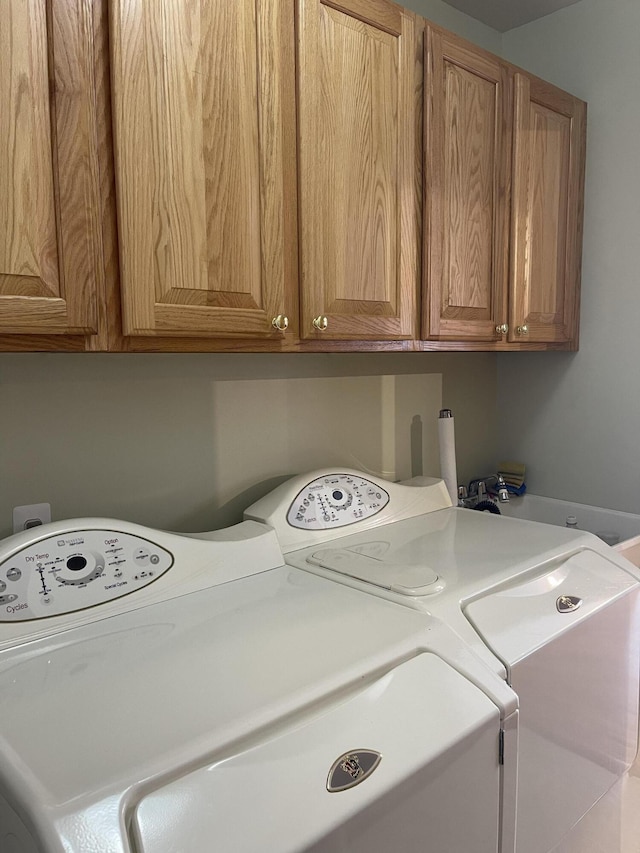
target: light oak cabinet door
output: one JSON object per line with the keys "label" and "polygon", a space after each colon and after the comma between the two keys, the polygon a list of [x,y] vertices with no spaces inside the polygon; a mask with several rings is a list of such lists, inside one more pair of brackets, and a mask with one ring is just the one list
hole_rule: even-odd
{"label": "light oak cabinet door", "polygon": [[282,329],[288,320],[294,334],[297,323],[297,270],[294,34],[293,10],[286,0],[113,0],[111,7],[112,78],[123,322],[125,335],[157,335],[268,338],[282,336],[271,324],[276,317]]}
{"label": "light oak cabinet door", "polygon": [[93,82],[92,5],[88,0],[2,0],[0,26],[0,333],[41,335],[88,334],[97,332],[97,294],[102,273],[95,107]]}
{"label": "light oak cabinet door", "polygon": [[301,246],[301,338],[392,340],[416,337],[417,323],[419,201],[417,197],[416,127],[419,111],[416,94],[416,69],[421,62],[415,16],[387,0],[298,0],[299,182]]}
{"label": "light oak cabinet door", "polygon": [[426,297],[423,302],[423,329],[426,339],[488,341],[502,339],[502,326],[507,320],[507,301],[509,220],[508,193],[510,173],[511,111],[508,70],[499,59],[449,34],[428,28],[425,46],[425,185],[424,270]]}
{"label": "light oak cabinet door", "polygon": [[583,102],[552,86],[522,73],[515,73],[515,115],[513,171],[512,234],[509,340],[527,342],[577,343],[582,240],[582,215],[585,145],[586,106]]}

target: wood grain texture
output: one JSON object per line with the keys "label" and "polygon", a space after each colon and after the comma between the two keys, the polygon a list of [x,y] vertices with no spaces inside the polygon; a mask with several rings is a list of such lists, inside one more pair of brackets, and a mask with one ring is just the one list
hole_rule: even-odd
{"label": "wood grain texture", "polygon": [[496,340],[496,326],[506,321],[506,304],[509,184],[511,127],[510,116],[510,93],[507,68],[498,59],[456,37],[434,28],[427,31],[425,63],[427,81],[425,87],[425,191],[423,336],[430,338],[473,340]]}
{"label": "wood grain texture", "polygon": [[100,229],[97,217],[98,175],[96,146],[92,39],[92,8],[89,0],[3,0],[0,41],[0,331],[19,334],[65,334],[97,331],[96,298],[102,270]]}
{"label": "wood grain texture", "polygon": [[412,330],[412,337],[417,338],[420,334],[421,288],[422,279],[423,185],[424,107],[424,45],[426,25],[425,19],[416,15],[413,22],[413,37],[408,46],[412,53],[413,80],[408,73],[403,77],[404,98],[407,104],[412,104],[410,110],[413,126],[413,138],[406,134],[401,137],[401,157],[405,170],[401,185],[400,232],[403,236],[400,247],[400,286],[401,314],[407,329]]}
{"label": "wood grain texture", "polygon": [[41,335],[37,333],[30,333],[0,335],[0,352],[86,352],[86,337],[78,335]]}
{"label": "wood grain texture", "polygon": [[56,186],[59,221],[58,231],[61,250],[64,281],[63,295],[68,307],[70,329],[97,333],[97,298],[103,287],[104,265],[99,206],[100,195],[96,116],[93,0],[55,0],[51,3],[52,13],[51,27],[54,56],[55,145],[57,181]]}
{"label": "wood grain texture", "polygon": [[[341,13],[321,6],[322,97],[318,119],[325,130],[326,165],[324,194],[325,212],[333,227],[326,259],[326,287],[330,312],[338,310],[335,301],[353,300],[359,303],[353,313],[359,313],[367,296],[373,303],[390,302],[395,298],[396,228],[397,145],[398,73],[397,38],[370,27]],[[390,312],[395,313],[395,305],[390,305]]]}
{"label": "wood grain texture", "polygon": [[110,65],[109,26],[109,0],[93,0],[93,33],[96,105],[96,133],[99,174],[99,200],[98,215],[101,226],[101,234],[103,265],[103,275],[98,288],[98,333],[86,338],[85,347],[89,351],[121,350],[122,331],[116,210]]}
{"label": "wood grain texture", "polygon": [[530,145],[530,238],[536,236],[528,260],[526,275],[529,281],[545,282],[545,286],[531,290],[529,297],[529,313],[554,317],[562,311],[563,296],[564,264],[567,236],[563,221],[567,203],[569,170],[570,119],[532,102],[530,109],[531,140]]}
{"label": "wood grain texture", "polygon": [[513,342],[504,339],[492,341],[420,341],[415,343],[417,351],[458,352],[515,352],[572,351],[573,347],[568,343],[524,342]]}
{"label": "wood grain texture", "polygon": [[442,302],[442,310],[464,308],[476,309],[486,313],[491,306],[493,221],[494,205],[493,179],[495,155],[496,98],[494,84],[448,62],[445,68],[445,174],[456,179],[447,181],[445,195],[448,227],[446,230],[444,271],[450,287],[447,296]]}
{"label": "wood grain texture", "polygon": [[169,0],[115,0],[112,10],[112,65],[124,334],[245,335],[279,338],[270,321],[276,314],[296,315],[295,118],[293,74],[293,24],[285,0],[240,0],[236,2],[193,0],[177,5]]}
{"label": "wood grain texture", "polygon": [[[316,0],[298,0],[299,133],[301,245],[301,337],[374,339],[411,337],[415,334],[417,221],[415,201],[415,81],[417,28],[414,15],[401,11],[401,36],[388,33],[388,14],[397,15],[398,6],[381,2],[368,6],[368,20],[364,22],[360,3],[343,2],[336,9]],[[318,315],[328,317],[327,331],[315,332],[310,320]],[[380,10],[381,21],[373,20],[375,10]]]}
{"label": "wood grain texture", "polygon": [[518,340],[517,327],[527,324],[529,342],[566,342],[576,349],[577,343],[584,172],[586,107],[582,101],[533,77],[517,71],[515,78],[514,188],[512,219],[512,236],[513,242],[510,289],[510,340]]}
{"label": "wood grain texture", "polygon": [[[0,231],[0,274],[37,278],[56,296],[60,294],[54,190],[52,169],[44,166],[51,162],[52,146],[49,88],[49,39],[47,29],[46,3],[42,0],[9,3],[4,1],[2,11],[2,26],[0,30],[0,141],[2,147],[2,167],[0,171],[0,203],[2,214],[2,227]],[[33,171],[34,164],[42,165]]]}
{"label": "wood grain texture", "polygon": [[324,5],[332,8],[346,15],[397,37],[402,35],[402,11],[401,7],[386,0],[320,0]]}
{"label": "wood grain texture", "polygon": [[258,340],[254,338],[243,338],[223,337],[211,338],[191,337],[177,338],[147,337],[137,336],[124,339],[125,352],[181,352],[202,353],[207,352],[230,353],[330,353],[353,352],[396,352],[413,351],[415,342],[403,340],[383,341],[366,340],[362,341],[334,340],[315,340],[303,341],[290,337],[284,336],[279,340]]}
{"label": "wood grain texture", "polygon": [[[197,353],[257,353],[295,353],[398,352],[423,352],[486,351],[500,352],[507,351],[567,351],[573,349],[572,345],[547,343],[527,344],[483,341],[425,341],[405,340],[383,341],[343,341],[319,340],[302,341],[284,338],[280,341],[225,338],[128,337],[122,339],[117,351],[121,352],[172,353],[186,352]],[[80,336],[67,336],[7,335],[0,337],[0,352],[41,351],[60,351],[79,352],[86,351],[84,338]],[[111,350],[116,351],[114,343]]]}
{"label": "wood grain texture", "polygon": [[38,276],[3,274],[0,278],[0,296],[34,297],[47,298],[52,298],[53,294],[45,282]]}

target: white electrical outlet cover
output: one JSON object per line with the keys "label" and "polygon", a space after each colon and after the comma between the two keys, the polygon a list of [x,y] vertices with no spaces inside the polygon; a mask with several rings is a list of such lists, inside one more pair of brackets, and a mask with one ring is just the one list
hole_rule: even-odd
{"label": "white electrical outlet cover", "polygon": [[27,505],[14,507],[13,512],[13,532],[17,533],[38,525],[51,522],[51,508],[49,503],[38,503],[40,504]]}

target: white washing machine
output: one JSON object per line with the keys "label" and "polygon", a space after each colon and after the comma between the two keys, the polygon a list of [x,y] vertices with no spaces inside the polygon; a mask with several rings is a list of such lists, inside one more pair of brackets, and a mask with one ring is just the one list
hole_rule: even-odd
{"label": "white washing machine", "polygon": [[424,613],[434,614],[450,625],[478,656],[510,683],[520,699],[516,849],[520,853],[549,853],[632,764],[637,750],[640,652],[640,586],[635,568],[592,534],[453,507],[443,482],[436,479],[424,486],[394,484],[351,470],[323,470],[293,478],[250,507],[244,517],[268,523],[276,532],[288,563]]}
{"label": "white washing machine", "polygon": [[254,522],[191,538],[106,519],[85,519],[45,525],[0,542],[0,850],[4,853],[243,853],[386,853],[393,849],[440,853],[496,853],[499,845],[501,767],[500,746],[503,719],[513,731],[516,696],[445,624],[285,565],[275,534]]}

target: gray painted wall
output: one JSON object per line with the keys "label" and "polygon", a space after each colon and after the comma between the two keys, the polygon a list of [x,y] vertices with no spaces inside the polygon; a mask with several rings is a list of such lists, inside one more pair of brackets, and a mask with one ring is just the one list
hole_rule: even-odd
{"label": "gray painted wall", "polygon": [[580,352],[576,354],[502,354],[498,356],[498,399],[501,451],[527,462],[529,487],[534,493],[640,513],[640,469],[637,445],[640,432],[640,292],[637,255],[640,242],[640,48],[640,3],[636,0],[583,0],[579,3],[503,36],[504,56],[585,99],[588,103],[587,167]]}
{"label": "gray painted wall", "polygon": [[331,464],[350,465],[400,478],[419,473],[438,475],[437,412],[443,404],[455,411],[460,477],[469,480],[491,460],[495,427],[495,356],[491,354],[360,354],[230,355],[0,354],[0,537],[11,533],[12,506],[50,501],[54,519],[94,515],[121,518],[163,528],[186,531],[211,529],[240,521],[243,508],[287,475]]}
{"label": "gray painted wall", "polygon": [[416,12],[434,23],[447,29],[498,55],[501,51],[501,34],[490,27],[439,0],[410,0],[400,4]]}

